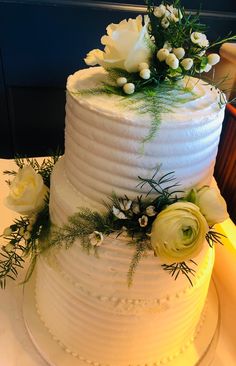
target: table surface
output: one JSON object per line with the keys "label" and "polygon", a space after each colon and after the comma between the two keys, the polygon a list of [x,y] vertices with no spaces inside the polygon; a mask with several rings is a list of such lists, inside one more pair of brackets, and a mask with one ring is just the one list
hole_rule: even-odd
{"label": "table surface", "polygon": [[[216,251],[216,260],[214,270],[214,277],[219,295],[221,311],[221,326],[219,339],[215,357],[212,366],[236,366],[236,318],[235,314],[236,304],[236,293],[235,289],[236,269],[236,229],[231,220],[226,220],[226,222],[220,225],[220,229],[228,236],[224,246],[217,246]],[[47,364],[41,357],[33,345],[25,328],[22,313],[22,285],[19,284],[24,277],[23,270],[17,282],[9,281],[5,290],[0,290],[1,294],[0,309],[0,366],[47,366]],[[16,214],[7,209],[3,204],[4,199],[8,193],[8,187],[1,172],[7,169],[15,169],[13,161],[0,159],[0,233],[9,225],[16,216]]]}

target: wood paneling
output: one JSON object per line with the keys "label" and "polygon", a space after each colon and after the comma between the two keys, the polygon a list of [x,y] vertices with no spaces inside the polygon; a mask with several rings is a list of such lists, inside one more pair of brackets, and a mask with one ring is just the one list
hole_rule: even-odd
{"label": "wood paneling", "polygon": [[236,223],[236,108],[231,105],[227,105],[227,109],[222,132],[221,137],[218,153],[216,161],[215,170],[214,174],[217,182],[222,194],[226,200],[228,208],[228,212],[235,223]]}

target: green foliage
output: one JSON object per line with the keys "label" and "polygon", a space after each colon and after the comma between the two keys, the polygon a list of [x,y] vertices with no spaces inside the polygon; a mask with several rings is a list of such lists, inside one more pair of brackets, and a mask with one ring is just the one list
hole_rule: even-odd
{"label": "green foliage", "polygon": [[[45,199],[44,207],[37,213],[30,216],[22,216],[19,218],[14,220],[12,225],[10,227],[10,232],[8,236],[3,235],[6,244],[3,245],[0,254],[0,287],[5,289],[7,279],[16,279],[18,275],[18,270],[24,266],[25,258],[28,257],[30,263],[24,282],[29,279],[34,269],[38,255],[45,249],[45,240],[49,235],[51,223],[50,224],[49,209],[49,193]],[[46,186],[50,187],[50,178],[53,167],[59,158],[59,154],[57,153],[49,158],[43,160],[41,164],[34,158],[15,158],[15,162],[18,168],[22,168],[27,165],[30,165],[35,171],[41,175]],[[13,177],[18,173],[13,170],[11,171],[6,171],[3,173]]]}
{"label": "green foliage", "polygon": [[[164,264],[163,263],[162,268],[170,274],[176,280],[180,274],[181,274],[185,275],[188,280],[193,287],[193,284],[190,276],[193,275],[194,275],[195,271],[193,268],[189,267],[189,265],[185,262],[179,262],[181,263]],[[192,260],[190,260],[191,263],[195,265],[198,265]]]}
{"label": "green foliage", "polygon": [[[32,167],[36,172],[42,176],[45,185],[49,188],[50,188],[50,178],[52,171],[53,168],[55,164],[58,160],[61,154],[59,150],[55,152],[55,154],[50,157],[43,160],[40,164],[37,159],[33,158],[29,158],[27,157],[23,158],[16,156],[15,159],[16,166],[20,169],[24,168],[23,167],[28,165]],[[14,177],[17,173],[18,172],[14,170],[10,171],[8,171],[7,170],[2,173],[6,175],[12,176]],[[8,179],[7,183],[10,184],[10,182]]]}

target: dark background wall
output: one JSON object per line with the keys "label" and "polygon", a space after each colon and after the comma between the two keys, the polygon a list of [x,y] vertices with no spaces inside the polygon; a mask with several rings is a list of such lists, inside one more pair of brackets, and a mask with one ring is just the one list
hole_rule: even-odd
{"label": "dark background wall", "polygon": [[[83,59],[87,52],[94,48],[101,48],[100,39],[109,23],[117,22],[126,17],[134,17],[144,10],[143,1],[131,0],[125,4],[118,0],[114,3],[110,1],[103,2],[95,1],[63,0],[20,1],[0,0],[0,126],[0,157],[12,157],[16,154],[36,156],[46,155],[60,145],[63,149],[64,139],[64,120],[65,86],[67,76],[80,68],[85,67]],[[214,39],[228,34],[231,29],[236,34],[236,0],[202,0],[201,5],[201,20],[209,26],[208,39]],[[182,2],[186,9],[199,9],[200,5],[199,1],[186,0]]]}

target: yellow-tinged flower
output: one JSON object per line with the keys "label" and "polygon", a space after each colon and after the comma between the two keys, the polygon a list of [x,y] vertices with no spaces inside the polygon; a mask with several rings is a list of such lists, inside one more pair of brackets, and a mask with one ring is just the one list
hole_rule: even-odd
{"label": "yellow-tinged flower", "polygon": [[110,24],[107,28],[107,35],[104,35],[101,39],[101,43],[105,46],[104,51],[98,50],[94,50],[90,51],[85,59],[86,64],[93,66],[97,64],[102,65],[105,69],[114,68],[120,68],[130,72],[138,72],[140,63],[148,63],[152,53],[149,43],[151,42],[147,29],[148,23],[149,22],[148,18],[144,18],[144,25],[142,24],[143,20],[142,16],[140,15],[133,19],[123,20],[118,24]]}
{"label": "yellow-tinged flower", "polygon": [[202,213],[206,219],[209,225],[213,225],[217,223],[223,222],[225,220],[229,217],[227,210],[227,207],[225,201],[218,191],[215,188],[207,186],[203,186],[200,190],[196,192],[196,204],[200,209]]}
{"label": "yellow-tinged flower", "polygon": [[199,207],[192,203],[188,202],[176,202],[165,209],[158,214],[152,226],[151,239],[151,244],[156,254],[166,263],[182,262],[191,259],[199,253],[205,240],[206,233],[208,232],[209,228],[206,220],[200,211]]}
{"label": "yellow-tinged flower", "polygon": [[8,196],[5,201],[6,206],[10,209],[19,213],[23,215],[30,215],[38,212],[42,209],[45,204],[45,198],[48,192],[48,188],[45,186],[41,175],[37,173],[31,166],[26,166],[19,170],[19,171],[10,185],[10,191]]}

